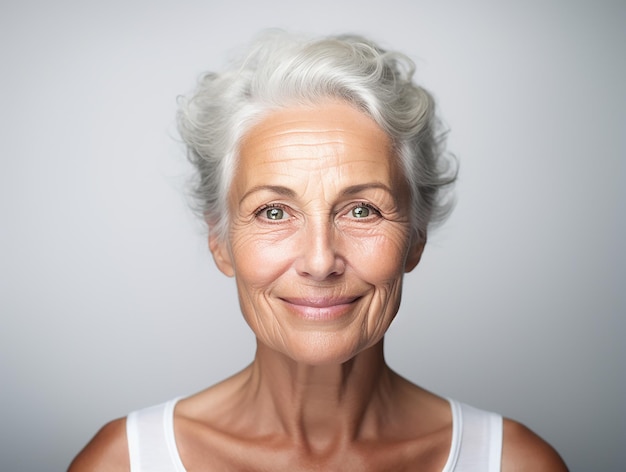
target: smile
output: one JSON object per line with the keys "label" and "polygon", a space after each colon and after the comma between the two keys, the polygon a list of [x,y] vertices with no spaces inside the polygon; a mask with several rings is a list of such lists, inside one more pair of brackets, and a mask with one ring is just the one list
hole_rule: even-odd
{"label": "smile", "polygon": [[282,298],[290,310],[296,314],[297,316],[306,320],[317,321],[330,321],[340,318],[352,309],[354,304],[360,297],[344,297],[342,298]]}

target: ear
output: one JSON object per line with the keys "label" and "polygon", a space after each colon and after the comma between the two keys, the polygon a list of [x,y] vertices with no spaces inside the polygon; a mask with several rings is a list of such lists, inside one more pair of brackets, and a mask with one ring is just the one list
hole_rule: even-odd
{"label": "ear", "polygon": [[209,248],[213,256],[213,258],[219,270],[227,276],[230,277],[234,277],[234,267],[227,238],[221,238],[217,236],[209,234]]}
{"label": "ear", "polygon": [[426,234],[419,231],[412,236],[410,245],[405,264],[405,272],[407,273],[412,271],[418,264],[421,258],[427,239]]}

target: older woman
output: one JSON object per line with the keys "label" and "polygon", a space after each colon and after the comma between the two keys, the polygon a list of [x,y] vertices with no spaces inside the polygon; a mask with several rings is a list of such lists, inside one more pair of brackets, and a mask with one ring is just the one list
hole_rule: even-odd
{"label": "older woman", "polygon": [[428,225],[443,218],[447,209],[442,192],[455,178],[442,153],[431,95],[412,82],[413,64],[403,55],[385,51],[361,37],[334,37],[311,41],[274,33],[259,40],[245,58],[220,74],[208,74],[180,111],[180,130],[199,175],[197,191],[209,229],[209,246],[219,270],[236,280],[242,313],[257,338],[257,351],[251,366],[199,394],[140,411],[106,425],[73,462],[71,471],[289,471],[312,470],[337,471],[566,471],[556,451],[521,424],[432,394],[394,373],[385,363],[382,340],[399,307],[404,273],[416,267],[424,248]]}

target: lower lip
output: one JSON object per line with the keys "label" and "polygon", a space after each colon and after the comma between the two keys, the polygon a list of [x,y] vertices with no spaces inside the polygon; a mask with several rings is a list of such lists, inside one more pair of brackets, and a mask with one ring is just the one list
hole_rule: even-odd
{"label": "lower lip", "polygon": [[300,318],[311,321],[330,321],[338,319],[345,315],[345,314],[351,310],[353,303],[347,303],[320,307],[303,305],[286,302],[291,311],[295,312]]}

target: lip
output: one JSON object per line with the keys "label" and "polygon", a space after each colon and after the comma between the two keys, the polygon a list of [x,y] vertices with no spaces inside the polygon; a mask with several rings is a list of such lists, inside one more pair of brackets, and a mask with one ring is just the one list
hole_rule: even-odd
{"label": "lip", "polygon": [[349,312],[359,297],[343,297],[339,298],[315,297],[305,298],[281,298],[293,313],[304,319],[314,321],[329,321],[337,319]]}

